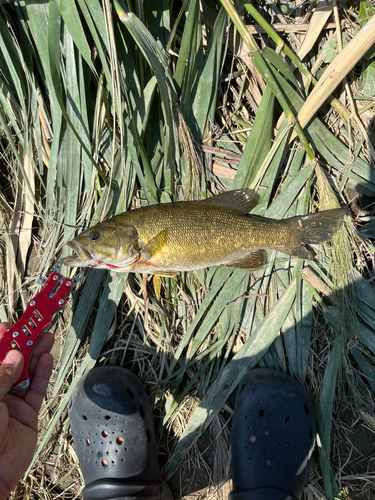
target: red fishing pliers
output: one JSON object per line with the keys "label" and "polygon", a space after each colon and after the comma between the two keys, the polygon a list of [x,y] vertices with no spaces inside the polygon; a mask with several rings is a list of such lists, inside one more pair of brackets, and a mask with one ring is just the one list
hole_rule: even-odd
{"label": "red fishing pliers", "polygon": [[64,276],[59,272],[63,263],[71,259],[67,257],[57,262],[52,272],[47,278],[42,279],[43,287],[38,294],[33,297],[29,302],[24,313],[19,320],[8,329],[0,338],[0,365],[2,364],[8,352],[13,349],[21,351],[25,360],[22,375],[13,387],[12,392],[19,390],[25,390],[29,387],[30,381],[28,372],[30,360],[32,356],[35,346],[41,334],[46,331],[51,327],[54,315],[65,308],[67,302],[67,298],[83,275],[83,271],[72,279]]}

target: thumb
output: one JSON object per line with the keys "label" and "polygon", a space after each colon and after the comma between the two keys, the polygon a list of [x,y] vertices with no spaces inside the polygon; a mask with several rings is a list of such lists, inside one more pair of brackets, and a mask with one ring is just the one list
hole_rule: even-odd
{"label": "thumb", "polygon": [[16,382],[21,375],[23,367],[24,361],[23,355],[20,351],[13,349],[7,355],[0,367],[0,401],[2,401],[5,396]]}

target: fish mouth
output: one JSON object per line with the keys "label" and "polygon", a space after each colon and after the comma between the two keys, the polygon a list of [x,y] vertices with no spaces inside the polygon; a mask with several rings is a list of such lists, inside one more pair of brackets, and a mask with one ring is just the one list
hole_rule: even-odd
{"label": "fish mouth", "polygon": [[96,262],[96,260],[92,253],[89,250],[73,241],[70,241],[66,244],[75,251],[77,255],[72,255],[69,259],[65,264],[67,266],[73,266],[86,267]]}
{"label": "fish mouth", "polygon": [[71,267],[91,267],[93,268],[124,269],[129,267],[137,261],[139,260],[139,255],[140,254],[136,253],[120,261],[111,261],[107,262],[96,255],[84,246],[77,243],[73,240],[68,242],[67,245],[75,251],[77,255],[71,256],[64,264]]}

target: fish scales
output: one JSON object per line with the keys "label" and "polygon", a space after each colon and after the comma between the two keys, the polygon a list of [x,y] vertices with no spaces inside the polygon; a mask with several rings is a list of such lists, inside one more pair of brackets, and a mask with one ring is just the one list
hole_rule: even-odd
{"label": "fish scales", "polygon": [[155,205],[125,212],[86,230],[68,244],[78,253],[77,257],[72,258],[70,265],[112,269],[119,272],[140,272],[172,275],[178,272],[198,269],[216,265],[244,268],[255,268],[265,264],[267,256],[265,249],[278,250],[305,259],[311,259],[315,256],[308,245],[321,243],[330,239],[343,221],[345,212],[339,209],[279,220],[268,219],[247,214],[256,204],[259,198],[252,190],[244,189],[222,193],[206,200]]}

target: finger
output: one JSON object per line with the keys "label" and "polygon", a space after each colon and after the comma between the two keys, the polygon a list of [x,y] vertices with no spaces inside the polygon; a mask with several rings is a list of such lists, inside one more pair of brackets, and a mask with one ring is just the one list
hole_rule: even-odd
{"label": "finger", "polygon": [[50,378],[52,373],[53,361],[53,356],[49,353],[44,353],[40,358],[31,382],[30,386],[25,394],[24,401],[28,403],[32,407],[37,414],[40,408],[49,383]]}
{"label": "finger", "polygon": [[54,335],[50,332],[44,332],[39,338],[35,346],[29,365],[29,372],[30,380],[32,380],[34,373],[39,362],[40,357],[45,353],[50,352],[54,343]]}
{"label": "finger", "polygon": [[9,416],[8,409],[6,403],[2,402],[0,402],[0,455],[2,454],[4,449],[6,445],[7,440],[5,438],[8,426],[9,420]]}
{"label": "finger", "polygon": [[7,407],[9,413],[9,417],[17,421],[22,424],[29,427],[36,432],[38,431],[38,416],[34,409],[23,399],[14,394],[8,393],[4,398],[3,402]]}
{"label": "finger", "polygon": [[20,351],[13,349],[8,354],[0,367],[0,401],[2,401],[4,397],[8,392],[11,388],[17,381],[21,375],[23,367],[24,361],[23,355]]}
{"label": "finger", "polygon": [[[3,437],[4,437],[8,424],[9,419],[9,415],[7,407],[5,403],[0,402],[0,444],[4,441]],[[10,326],[9,323],[4,322],[0,324],[0,338]],[[5,390],[8,392],[10,388],[6,390],[6,386],[4,387],[0,379],[0,401],[2,401],[4,397],[1,390]],[[9,357],[8,360],[9,362]],[[1,371],[1,366],[0,369]]]}

